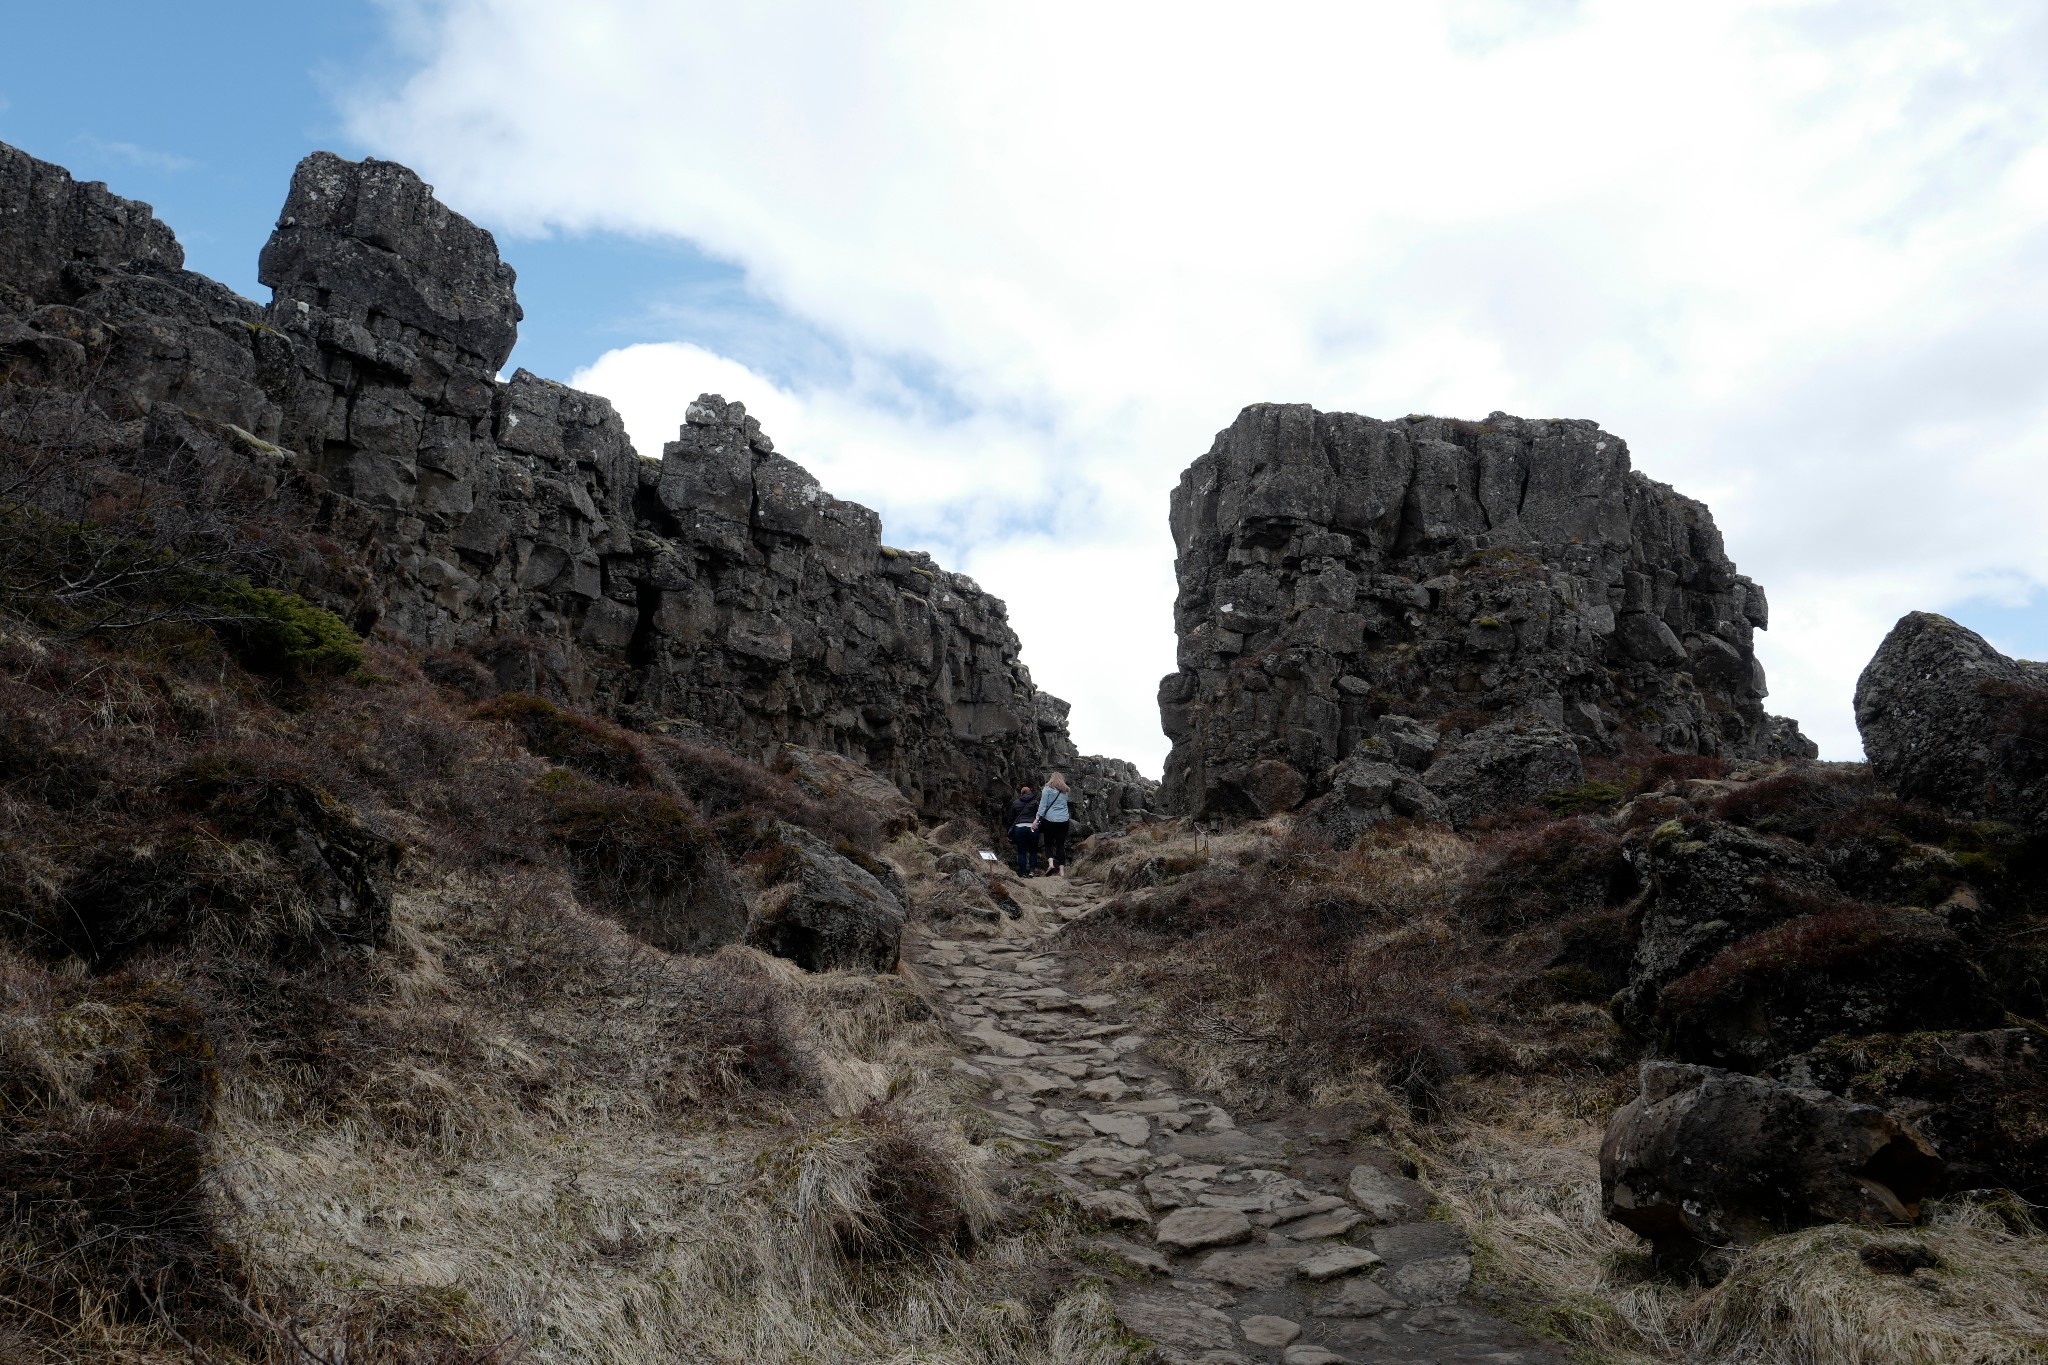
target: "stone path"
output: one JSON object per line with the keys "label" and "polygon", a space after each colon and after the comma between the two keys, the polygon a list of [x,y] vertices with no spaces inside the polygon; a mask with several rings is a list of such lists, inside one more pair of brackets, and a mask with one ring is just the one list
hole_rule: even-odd
{"label": "stone path", "polygon": [[911,962],[969,1052],[956,1066],[988,1084],[988,1104],[997,1126],[1025,1155],[1038,1157],[1084,1209],[1116,1231],[1087,1245],[1083,1256],[1110,1275],[1123,1324],[1158,1344],[1161,1362],[1215,1365],[1489,1361],[1509,1365],[1561,1362],[1565,1357],[1465,1300],[1471,1247],[1456,1226],[1424,1217],[1431,1196],[1404,1175],[1394,1154],[1269,1125],[1241,1124],[1221,1106],[1188,1090],[1146,1054],[1145,1041],[1125,1022],[1116,996],[1070,994],[1053,931],[1095,908],[1100,891],[1087,883],[1041,879],[1016,885],[1018,899],[1039,903],[1025,920],[1003,922],[989,938],[931,938],[909,944]]}

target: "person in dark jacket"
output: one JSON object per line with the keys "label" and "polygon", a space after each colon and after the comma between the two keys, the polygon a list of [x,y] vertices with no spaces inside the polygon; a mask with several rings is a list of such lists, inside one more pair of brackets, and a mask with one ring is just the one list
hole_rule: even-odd
{"label": "person in dark jacket", "polygon": [[1067,841],[1070,828],[1071,812],[1067,781],[1062,773],[1054,772],[1049,775],[1035,808],[1034,829],[1041,831],[1046,855],[1046,876],[1065,876],[1067,869]]}
{"label": "person in dark jacket", "polygon": [[1020,876],[1028,877],[1034,874],[1038,837],[1035,825],[1038,807],[1037,794],[1031,786],[1021,786],[1018,798],[1011,803],[1009,810],[1010,833],[1016,849],[1017,867]]}

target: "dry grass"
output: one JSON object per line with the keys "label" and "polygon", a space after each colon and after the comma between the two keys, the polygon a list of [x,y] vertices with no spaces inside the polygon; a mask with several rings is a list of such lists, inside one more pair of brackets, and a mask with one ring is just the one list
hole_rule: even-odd
{"label": "dry grass", "polygon": [[[255,1258],[250,1271],[260,1291],[294,1304],[309,1342],[331,1339],[355,1283],[455,1293],[542,1358],[573,1360],[1091,1362],[1117,1359],[1099,1298],[1086,1290],[1058,1294],[1043,1270],[1059,1228],[1006,1226],[990,1153],[966,1142],[946,1077],[951,1048],[923,1005],[897,981],[841,974],[811,977],[745,948],[696,965],[647,951],[601,920],[583,925],[589,978],[562,991],[503,999],[457,987],[454,959],[474,950],[470,904],[443,897],[410,899],[398,909],[391,999],[426,1033],[457,1026],[483,1053],[456,1070],[424,1067],[418,1052],[391,1053],[364,1081],[383,1101],[314,1131],[275,1121],[292,1103],[255,1085],[230,1090],[219,1131],[222,1195]],[[648,1059],[675,1056],[677,1020],[647,977],[679,970],[768,982],[784,1007],[789,1051],[803,1055],[808,1086],[777,1092],[748,1089],[720,1104],[718,1078],[700,1073],[680,1087]]]}
{"label": "dry grass", "polygon": [[[1124,1356],[1100,1289],[1055,1271],[1069,1227],[999,1196],[1006,1168],[968,1135],[979,1112],[955,1086],[950,1041],[903,978],[807,973],[745,948],[692,959],[654,949],[580,897],[573,851],[551,836],[543,763],[392,649],[375,651],[376,676],[322,683],[285,698],[217,652],[173,658],[56,640],[15,622],[0,639],[0,707],[17,742],[0,757],[0,868],[17,900],[0,957],[0,1099],[11,1202],[0,1230],[0,1358],[257,1362],[712,1361],[943,1361],[971,1365],[1105,1365]],[[181,819],[259,900],[287,890],[254,819],[273,788],[371,824],[406,850],[388,923],[376,945],[318,938],[280,957],[272,933],[189,932],[185,920],[123,952],[118,971],[95,975],[22,914],[61,911],[82,870]],[[780,778],[719,753],[650,740],[647,797],[745,822],[818,813]],[[291,782],[235,786],[227,807],[184,781],[204,754]],[[867,825],[821,818],[820,831],[866,858]],[[564,723],[572,740],[614,742],[614,730]]]}
{"label": "dry grass", "polygon": [[1600,1012],[1580,1003],[1522,999],[1552,947],[1542,934],[1490,944],[1467,924],[1458,894],[1475,862],[1473,843],[1445,830],[1396,824],[1374,831],[1349,852],[1334,853],[1297,840],[1284,821],[1268,821],[1196,845],[1193,834],[1170,834],[1154,847],[1104,860],[1112,874],[1139,857],[1194,864],[1191,870],[1155,888],[1127,892],[1073,931],[1100,982],[1148,1002],[1161,1047],[1195,1078],[1236,1105],[1261,1110],[1346,1103],[1363,1106],[1390,1132],[1443,1109],[1461,1075],[1608,1064],[1612,1027]]}
{"label": "dry grass", "polygon": [[[2010,1205],[1955,1201],[1932,1206],[1926,1223],[1905,1233],[1829,1224],[1769,1239],[1742,1253],[1725,1279],[1707,1290],[1651,1276],[1646,1243],[1600,1215],[1597,1151],[1614,1088],[1567,1082],[1499,1082],[1476,1088],[1467,1109],[1413,1147],[1425,1180],[1479,1247],[1479,1287],[1512,1315],[1604,1362],[1714,1361],[1760,1365],[2004,1365],[2048,1359],[2048,1234]],[[1902,1275],[1875,1272],[1858,1257],[1864,1247],[1901,1241],[1918,1244],[1939,1259],[1939,1267]]]}

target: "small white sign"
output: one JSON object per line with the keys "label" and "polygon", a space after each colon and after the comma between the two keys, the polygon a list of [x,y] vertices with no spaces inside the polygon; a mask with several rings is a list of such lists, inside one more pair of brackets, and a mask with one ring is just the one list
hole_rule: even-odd
{"label": "small white sign", "polygon": [[997,855],[992,851],[984,849],[979,851],[979,857],[984,861],[993,863],[998,861]]}

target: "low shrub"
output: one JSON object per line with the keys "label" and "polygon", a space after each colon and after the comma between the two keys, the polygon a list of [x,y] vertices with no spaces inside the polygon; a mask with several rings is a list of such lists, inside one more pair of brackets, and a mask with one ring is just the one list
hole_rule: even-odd
{"label": "low shrub", "polygon": [[1624,901],[1638,889],[1635,870],[1624,856],[1624,840],[1579,817],[1528,827],[1497,838],[1470,881],[1461,901],[1466,914],[1491,932],[1513,932],[1534,924],[1566,919]]}
{"label": "low shrub", "polygon": [[1944,923],[1931,914],[1845,904],[1781,924],[1731,945],[1701,967],[1671,983],[1659,996],[1658,1014],[1680,1059],[1746,1069],[1794,1053],[1834,1034],[1920,1028],[1969,1028],[1995,1023],[2002,1015]]}
{"label": "low shrub", "polygon": [[212,611],[208,622],[246,667],[259,674],[299,682],[363,670],[368,660],[362,640],[335,614],[292,593],[254,585],[236,577],[222,577],[202,594]]}
{"label": "low shrub", "polygon": [[524,693],[506,693],[478,706],[472,714],[478,719],[506,723],[533,754],[558,762],[589,777],[626,786],[642,787],[654,784],[655,772],[638,737],[615,725],[578,715],[538,696]]}
{"label": "low shrub", "polygon": [[745,813],[760,822],[783,821],[806,829],[830,842],[845,841],[868,853],[880,848],[883,842],[877,822],[867,812],[815,798],[802,790],[790,776],[791,761],[781,753],[771,768],[709,745],[659,738],[651,742],[650,755],[674,781],[677,789],[697,803],[706,816],[716,821]]}
{"label": "low shrub", "polygon": [[700,951],[736,938],[747,916],[716,834],[685,806],[660,793],[599,786],[585,781],[544,780],[540,786],[547,824],[568,852],[582,894],[657,947],[677,951]]}
{"label": "low shrub", "polygon": [[1822,828],[1838,821],[1865,803],[1887,796],[1874,777],[1864,770],[1795,769],[1729,792],[1715,803],[1714,809],[1723,819],[1761,831],[1812,843]]}

